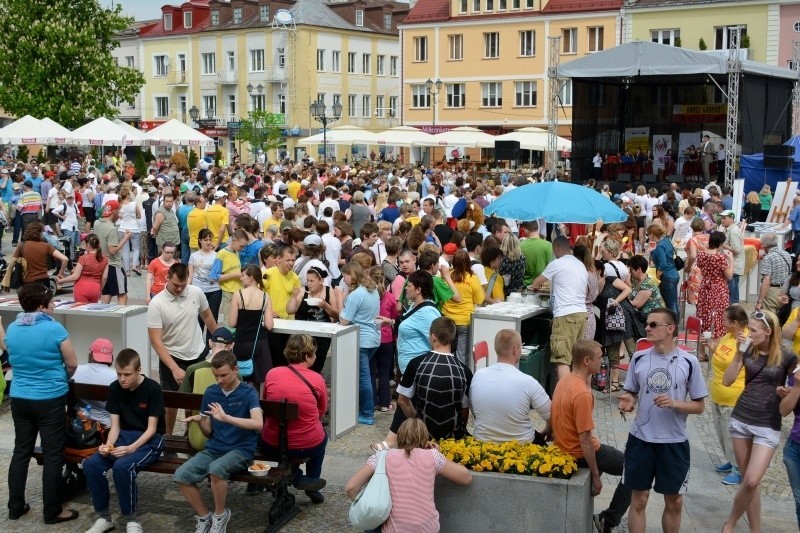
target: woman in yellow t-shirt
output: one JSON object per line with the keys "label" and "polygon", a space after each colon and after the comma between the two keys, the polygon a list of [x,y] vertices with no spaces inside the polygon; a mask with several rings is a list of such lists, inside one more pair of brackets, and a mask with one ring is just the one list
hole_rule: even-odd
{"label": "woman in yellow t-shirt", "polygon": [[739,334],[743,333],[748,336],[748,315],[741,306],[733,305],[726,308],[723,314],[723,322],[725,333],[718,341],[713,339],[706,341],[708,351],[714,353],[710,362],[711,368],[708,386],[711,402],[712,418],[717,436],[727,462],[715,466],[716,472],[729,474],[724,479],[742,479],[737,467],[730,433],[728,429],[731,413],[745,385],[744,368],[740,371],[734,383],[726,387],[723,383],[723,375],[736,354],[737,350]]}
{"label": "woman in yellow t-shirt", "polygon": [[796,307],[791,312],[786,322],[782,328],[782,338],[792,341],[792,348],[795,353],[800,353],[800,327],[800,307]]}
{"label": "woman in yellow t-shirt", "polygon": [[490,246],[483,249],[480,256],[481,262],[485,270],[485,276],[487,281],[485,301],[486,305],[504,301],[504,278],[499,274],[499,270],[503,257],[503,252],[497,247]]}
{"label": "woman in yellow t-shirt", "polygon": [[484,290],[476,276],[472,274],[470,258],[466,251],[459,249],[453,257],[453,267],[451,273],[451,278],[461,298],[460,303],[449,300],[444,303],[441,310],[442,314],[452,319],[456,326],[456,346],[455,355],[463,364],[468,365],[469,341],[469,334],[471,315],[475,306],[483,304],[485,297]]}

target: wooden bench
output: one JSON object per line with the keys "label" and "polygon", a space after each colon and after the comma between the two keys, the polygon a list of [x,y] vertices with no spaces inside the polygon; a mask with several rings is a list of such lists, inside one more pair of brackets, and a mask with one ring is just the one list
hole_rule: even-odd
{"label": "wooden bench", "polygon": [[[272,467],[267,476],[254,476],[246,472],[231,475],[231,480],[263,486],[273,494],[274,500],[269,511],[269,526],[265,531],[270,532],[278,531],[299,513],[299,509],[289,488],[296,471],[307,459],[289,459],[288,454],[288,422],[298,418],[298,405],[284,400],[280,402],[260,400],[260,404],[265,418],[277,419],[279,426],[279,454],[274,456],[265,455],[260,448],[256,450],[254,459],[279,463],[277,467]],[[198,452],[190,445],[188,437],[176,435],[166,435],[164,439],[163,457],[143,470],[149,472],[172,475],[187,459],[175,456],[175,454],[193,455]],[[163,391],[165,407],[199,412],[203,395],[197,394]],[[103,401],[107,400],[108,386],[83,384],[70,382],[70,399]],[[77,464],[83,461],[84,457],[65,454],[64,459],[67,464]],[[37,447],[33,455],[39,466],[44,462],[41,448]]]}

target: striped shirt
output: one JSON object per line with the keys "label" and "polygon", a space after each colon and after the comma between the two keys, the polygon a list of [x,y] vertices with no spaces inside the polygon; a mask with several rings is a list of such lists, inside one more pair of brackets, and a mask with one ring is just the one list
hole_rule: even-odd
{"label": "striped shirt", "polygon": [[761,260],[759,271],[762,276],[770,275],[770,285],[775,286],[779,286],[784,284],[790,276],[791,272],[792,257],[785,251],[773,247]]}
{"label": "striped shirt", "polygon": [[38,214],[42,208],[42,198],[40,194],[34,191],[29,191],[22,194],[19,199],[17,211],[21,214]]}

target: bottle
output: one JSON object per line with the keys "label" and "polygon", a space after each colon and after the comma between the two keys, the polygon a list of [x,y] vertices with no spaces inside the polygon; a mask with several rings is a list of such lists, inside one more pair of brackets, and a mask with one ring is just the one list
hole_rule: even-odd
{"label": "bottle", "polygon": [[599,391],[604,391],[607,385],[608,367],[604,358],[600,368],[599,373],[595,375],[596,379],[595,381],[596,383],[595,389]]}

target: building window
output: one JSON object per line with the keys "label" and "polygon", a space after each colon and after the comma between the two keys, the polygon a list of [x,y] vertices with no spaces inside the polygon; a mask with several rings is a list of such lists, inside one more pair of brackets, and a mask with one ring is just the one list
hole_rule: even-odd
{"label": "building window", "polygon": [[398,56],[390,56],[390,75],[393,76],[398,76]]}
{"label": "building window", "polygon": [[155,97],[155,116],[158,118],[164,118],[168,117],[169,113],[169,97]]}
{"label": "building window", "polygon": [[490,33],[484,33],[484,43],[485,47],[484,52],[484,58],[499,58],[499,43],[500,37],[498,32],[492,32]]}
{"label": "building window", "polygon": [[242,9],[240,8],[234,8],[233,11],[233,20],[234,24],[240,24],[242,21]]}
{"label": "building window", "polygon": [[376,68],[376,74],[379,76],[384,76],[385,74],[385,55],[378,55],[377,57]]}
{"label": "building window", "polygon": [[520,42],[520,56],[527,57],[531,57],[535,55],[535,31],[531,30],[528,30],[519,32]]}
{"label": "building window", "polygon": [[166,77],[168,72],[168,57],[165,55],[155,55],[154,58],[154,77]]}
{"label": "building window", "polygon": [[486,0],[486,11],[488,11],[490,12],[494,10],[494,0]]}
{"label": "building window", "polygon": [[259,9],[259,20],[262,22],[268,22],[270,13],[270,6],[268,5],[261,5]]}
{"label": "building window", "polygon": [[173,29],[172,18],[172,13],[168,13],[163,15],[163,22],[164,30],[166,31],[170,31]]}
{"label": "building window", "polygon": [[265,106],[265,95],[261,94],[251,94],[250,107],[251,111],[260,111],[264,110]]}
{"label": "building window", "polygon": [[572,106],[572,79],[567,79],[562,85],[559,94],[560,102],[562,106]]}
{"label": "building window", "polygon": [[348,94],[348,117],[353,118],[357,116],[356,101],[356,95],[352,94]]}
{"label": "building window", "polygon": [[526,0],[526,8],[533,8],[534,6],[534,0]]}
{"label": "building window", "polygon": [[203,107],[202,114],[206,117],[211,118],[216,116],[216,96],[212,95],[208,96],[203,96]]}
{"label": "building window", "polygon": [[661,29],[659,30],[651,30],[651,42],[672,46],[676,46],[680,37],[680,29]]}
{"label": "building window", "polygon": [[370,118],[371,108],[371,103],[370,105],[371,97],[368,95],[362,95],[362,118]]}
{"label": "building window", "polygon": [[363,27],[364,15],[364,11],[362,10],[356,10],[355,19],[355,25],[359,27]]}
{"label": "building window", "polygon": [[397,111],[398,97],[396,96],[390,96],[389,99],[389,103],[390,117],[397,117]]}
{"label": "building window", "polygon": [[[285,115],[287,111],[286,100],[286,94],[280,93],[277,96],[277,101],[278,113]],[[285,121],[285,116],[284,119]]]}
{"label": "building window", "polygon": [[325,101],[326,93],[317,93],[317,97],[316,102],[320,102],[325,103]]}
{"label": "building window", "polygon": [[589,40],[588,47],[589,52],[596,52],[604,50],[604,27],[588,27],[588,36]]}
{"label": "building window", "polygon": [[348,52],[348,59],[347,72],[350,73],[356,73],[356,53],[354,52]]}
{"label": "building window", "polygon": [[794,71],[797,71],[800,66],[800,64],[795,60],[788,60],[787,64],[787,68]]}
{"label": "building window", "polygon": [[449,47],[449,60],[463,60],[463,35],[460,34],[448,35]]}
{"label": "building window", "polygon": [[190,12],[184,12],[183,15],[183,24],[184,28],[191,28],[192,26],[192,13]]}
{"label": "building window", "polygon": [[383,112],[385,111],[384,106],[384,96],[380,95],[376,97],[376,109],[375,116],[379,118],[383,118],[385,113]]}
{"label": "building window", "polygon": [[363,74],[371,74],[371,54],[364,53],[363,55],[362,53],[362,70]]}
{"label": "building window", "polygon": [[126,62],[126,66],[129,68],[135,68],[135,56],[126,56],[125,58]]}
{"label": "building window", "polygon": [[468,9],[468,0],[460,0],[460,13],[467,13]]}
{"label": "building window", "polygon": [[228,120],[235,120],[236,116],[236,95],[229,95],[228,100],[228,111],[229,115]]}
{"label": "building window", "polygon": [[412,108],[418,109],[425,108],[430,108],[430,94],[424,84],[417,85],[411,85],[412,99]]}
{"label": "building window", "polygon": [[577,53],[577,28],[567,28],[562,30],[562,52],[566,54],[572,54]]}
{"label": "building window", "polygon": [[520,0],[512,0],[512,9],[520,9]]}
{"label": "building window", "polygon": [[321,49],[318,49],[317,52],[317,64],[316,62],[317,68],[316,66],[317,70],[321,72],[325,71],[325,66],[324,62],[325,56],[325,50]]}
{"label": "building window", "polygon": [[278,60],[278,67],[281,68],[285,68],[285,63],[286,57],[284,48],[277,48]]}
{"label": "building window", "polygon": [[187,96],[183,95],[178,97],[178,110],[184,122],[186,121],[187,109],[188,109],[187,100]]}
{"label": "building window", "polygon": [[333,94],[333,104],[340,104],[341,102],[341,94]]}
{"label": "building window", "polygon": [[215,74],[216,72],[215,57],[215,53],[201,53],[202,74],[206,75]]}
{"label": "building window", "polygon": [[446,104],[448,108],[461,108],[465,107],[465,84],[462,83],[458,84],[446,84]]}
{"label": "building window", "polygon": [[498,2],[500,12],[501,11],[505,11],[507,8],[507,0],[499,0]]}
{"label": "building window", "polygon": [[415,55],[415,62],[424,62],[428,60],[428,44],[427,37],[414,37]]}
{"label": "building window", "polygon": [[261,72],[265,71],[265,49],[255,49],[250,51],[250,72]]}
{"label": "building window", "polygon": [[747,29],[746,25],[734,25],[730,26],[715,27],[715,50],[725,50],[729,49],[732,39],[733,34],[737,31],[739,31],[739,38],[741,43],[741,38],[747,34]]}
{"label": "building window", "polygon": [[473,12],[480,12],[481,10],[481,0],[473,0]]}
{"label": "building window", "polygon": [[236,70],[235,65],[235,52],[231,51],[227,51],[227,70],[231,71],[235,71]]}
{"label": "building window", "polygon": [[502,82],[485,82],[481,84],[482,96],[481,105],[484,107],[502,107]]}
{"label": "building window", "polygon": [[334,72],[341,72],[340,57],[340,51],[332,51],[332,60],[331,71]]}
{"label": "building window", "polygon": [[390,13],[384,13],[383,18],[383,23],[384,29],[388,30],[392,29],[392,14]]}
{"label": "building window", "polygon": [[515,82],[515,105],[518,107],[532,107],[537,105],[537,85],[536,81],[526,81],[522,82]]}
{"label": "building window", "polygon": [[210,15],[210,25],[213,26],[218,26],[219,24],[219,11],[217,10],[211,10]]}

